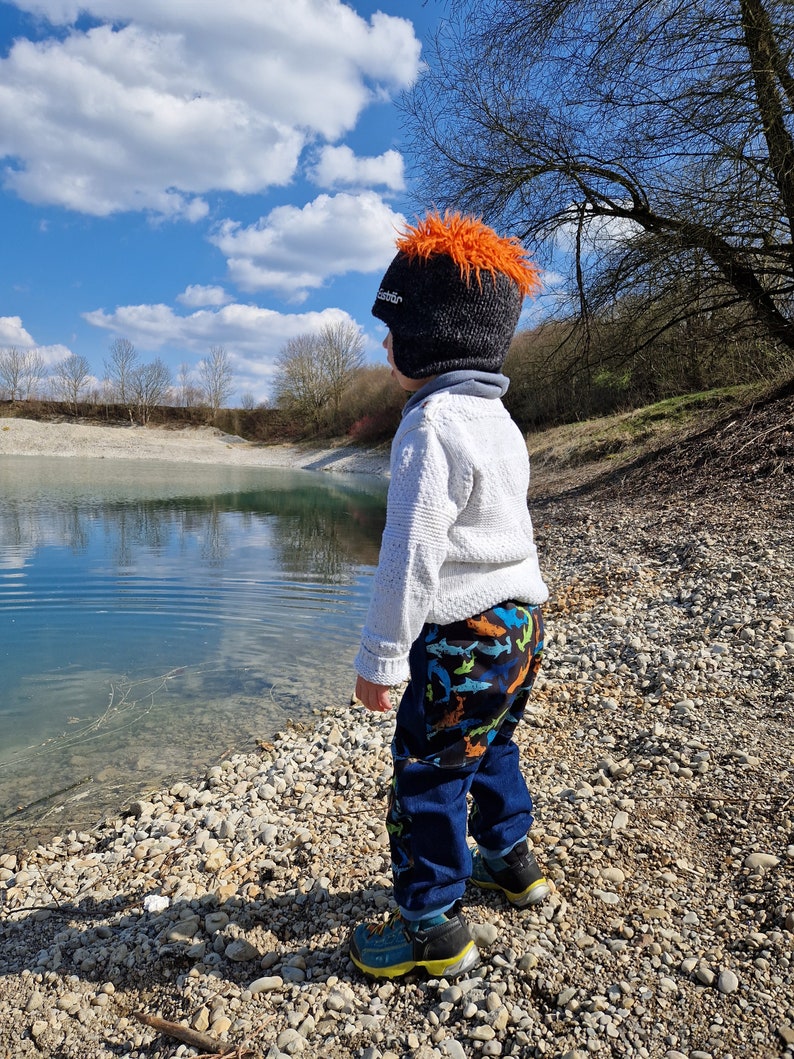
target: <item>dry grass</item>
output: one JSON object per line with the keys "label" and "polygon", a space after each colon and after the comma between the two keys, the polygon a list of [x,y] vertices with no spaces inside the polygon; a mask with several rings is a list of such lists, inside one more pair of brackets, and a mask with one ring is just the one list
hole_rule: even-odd
{"label": "dry grass", "polygon": [[567,424],[528,435],[528,444],[532,465],[532,492],[538,496],[577,488],[601,477],[614,475],[636,463],[718,427],[765,397],[766,388],[760,384],[709,391],[668,399],[646,407],[596,419]]}

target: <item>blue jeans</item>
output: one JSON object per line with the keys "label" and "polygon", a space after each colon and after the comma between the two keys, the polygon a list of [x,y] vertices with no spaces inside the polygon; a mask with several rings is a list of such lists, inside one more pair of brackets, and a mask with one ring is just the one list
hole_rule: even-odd
{"label": "blue jeans", "polygon": [[[471,870],[471,857],[466,839],[468,830],[480,847],[495,851],[510,848],[525,837],[533,821],[533,803],[520,769],[518,749],[512,738],[540,666],[543,647],[543,621],[540,608],[508,601],[479,615],[443,626],[425,625],[410,652],[410,682],[399,705],[392,748],[393,775],[386,821],[389,835],[396,902],[410,919],[449,907],[462,896]],[[473,806],[468,814],[468,795]]]}

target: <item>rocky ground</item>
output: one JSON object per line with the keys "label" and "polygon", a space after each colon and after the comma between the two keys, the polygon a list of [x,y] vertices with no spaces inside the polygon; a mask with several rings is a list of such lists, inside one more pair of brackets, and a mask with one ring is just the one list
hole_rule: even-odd
{"label": "rocky ground", "polygon": [[391,898],[383,817],[391,720],[337,703],[309,729],[291,729],[261,746],[211,765],[204,776],[153,793],[89,830],[0,856],[0,1055],[152,1059],[228,1050],[233,1056],[386,1059],[485,1056],[625,1056],[706,1059],[794,1057],[794,545],[792,525],[792,397],[786,393],[644,465],[559,494],[546,485],[532,502],[544,569],[551,588],[546,662],[520,739],[525,769],[538,809],[532,837],[555,888],[541,908],[517,912],[491,894],[468,892],[465,906],[483,961],[466,980],[370,983],[347,959],[346,934],[362,916],[385,916]]}

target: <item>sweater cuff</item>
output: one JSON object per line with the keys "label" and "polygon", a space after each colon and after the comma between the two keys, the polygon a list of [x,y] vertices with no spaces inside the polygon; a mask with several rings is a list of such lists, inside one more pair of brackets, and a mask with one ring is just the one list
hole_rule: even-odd
{"label": "sweater cuff", "polygon": [[391,687],[400,684],[409,678],[410,672],[407,657],[403,656],[391,659],[385,658],[372,652],[362,643],[354,663],[355,671],[365,679],[372,683]]}

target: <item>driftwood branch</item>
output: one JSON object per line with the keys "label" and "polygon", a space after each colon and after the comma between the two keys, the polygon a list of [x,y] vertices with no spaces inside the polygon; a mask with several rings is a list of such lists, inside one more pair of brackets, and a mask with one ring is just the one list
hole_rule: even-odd
{"label": "driftwood branch", "polygon": [[219,1042],[215,1038],[179,1023],[172,1022],[135,1010],[132,1014],[138,1021],[162,1034],[177,1039],[190,1046],[211,1054],[226,1054],[237,1050],[226,1043]]}

